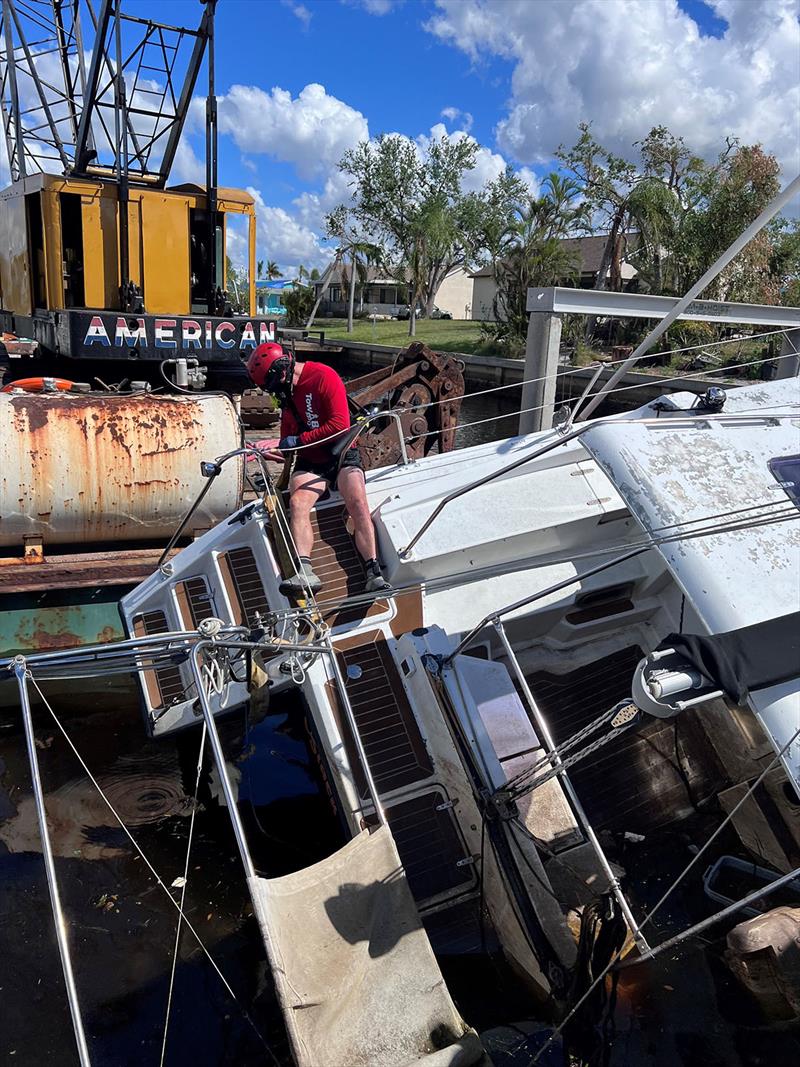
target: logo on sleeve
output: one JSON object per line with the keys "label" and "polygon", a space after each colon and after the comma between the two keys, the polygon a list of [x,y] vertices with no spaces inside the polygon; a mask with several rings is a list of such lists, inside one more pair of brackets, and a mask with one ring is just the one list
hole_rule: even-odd
{"label": "logo on sleeve", "polygon": [[305,398],[305,414],[306,420],[310,429],[315,429],[320,427],[319,419],[312,407],[313,401],[312,393],[306,393]]}

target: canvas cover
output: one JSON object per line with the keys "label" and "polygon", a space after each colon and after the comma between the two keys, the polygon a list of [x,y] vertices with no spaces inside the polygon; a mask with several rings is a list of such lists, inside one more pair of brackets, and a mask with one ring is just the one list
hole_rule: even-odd
{"label": "canvas cover", "polygon": [[276,879],[252,878],[250,889],[266,946],[297,1067],[397,1067],[423,1062],[426,1067],[461,1067],[485,1061],[481,1043],[460,1017],[452,1001],[421,922],[389,829],[384,825],[372,833],[363,832],[331,857],[293,874]]}

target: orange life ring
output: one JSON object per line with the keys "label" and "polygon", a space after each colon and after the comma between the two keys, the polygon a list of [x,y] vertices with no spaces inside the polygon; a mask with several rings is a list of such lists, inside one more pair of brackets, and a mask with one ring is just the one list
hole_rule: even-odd
{"label": "orange life ring", "polygon": [[59,391],[69,392],[73,390],[75,383],[66,379],[50,377],[31,377],[12,382],[2,388],[2,393],[9,393],[16,389],[32,392]]}

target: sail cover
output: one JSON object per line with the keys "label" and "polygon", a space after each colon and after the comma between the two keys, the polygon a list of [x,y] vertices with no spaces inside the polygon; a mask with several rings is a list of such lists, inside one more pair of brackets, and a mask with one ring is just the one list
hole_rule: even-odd
{"label": "sail cover", "polygon": [[477,1035],[466,1026],[453,1004],[420,919],[390,832],[384,825],[371,834],[365,831],[329,858],[293,874],[275,879],[251,878],[250,889],[266,945],[297,1067],[400,1067],[420,1062],[427,1067],[462,1067],[483,1061],[484,1053]]}

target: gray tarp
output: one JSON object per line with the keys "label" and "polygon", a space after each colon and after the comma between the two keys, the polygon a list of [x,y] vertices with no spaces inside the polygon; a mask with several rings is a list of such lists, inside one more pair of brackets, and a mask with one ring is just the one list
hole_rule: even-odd
{"label": "gray tarp", "polygon": [[450,997],[412,898],[390,831],[384,826],[370,834],[362,833],[329,858],[309,868],[279,879],[252,878],[250,887],[298,1067],[403,1067],[430,1058],[425,1067],[461,1067],[481,1061],[484,1053],[477,1038],[460,1017]]}

